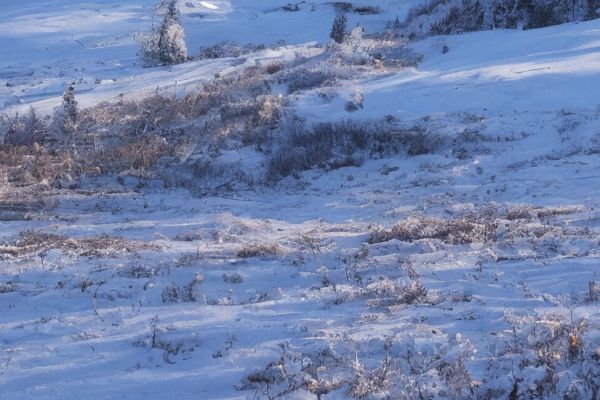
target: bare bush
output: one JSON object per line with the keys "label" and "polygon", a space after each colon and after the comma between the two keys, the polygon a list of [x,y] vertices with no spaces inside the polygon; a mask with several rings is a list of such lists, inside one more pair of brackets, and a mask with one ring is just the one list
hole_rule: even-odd
{"label": "bare bush", "polygon": [[0,294],[10,293],[16,291],[17,287],[17,285],[15,282],[11,281],[6,281],[8,282],[0,282]]}
{"label": "bare bush", "polygon": [[320,70],[304,69],[298,69],[283,79],[283,82],[287,83],[288,87],[288,95],[302,90],[308,90],[323,86],[327,83],[335,81],[336,77],[334,73]]}
{"label": "bare bush", "polygon": [[223,274],[223,278],[224,282],[229,283],[235,284],[239,284],[243,283],[243,277],[238,272],[229,274],[225,273]]}
{"label": "bare bush", "polygon": [[104,166],[104,171],[112,170],[117,172],[130,169],[139,170],[148,170],[155,166],[160,160],[169,157],[175,157],[180,152],[177,145],[170,144],[163,138],[158,136],[152,135],[134,142],[129,143],[124,146],[120,146],[109,151],[105,150],[101,152],[97,156],[91,163]]}
{"label": "bare bush", "polygon": [[7,118],[3,128],[4,132],[0,131],[0,134],[4,133],[4,146],[34,146],[35,143],[42,145],[46,139],[49,133],[49,129],[45,121],[40,118],[32,107],[31,107],[27,115],[22,116],[17,113],[13,118]]}
{"label": "bare bush", "polygon": [[362,15],[370,15],[379,14],[383,13],[383,11],[380,7],[374,6],[356,6],[351,10],[355,13]]}

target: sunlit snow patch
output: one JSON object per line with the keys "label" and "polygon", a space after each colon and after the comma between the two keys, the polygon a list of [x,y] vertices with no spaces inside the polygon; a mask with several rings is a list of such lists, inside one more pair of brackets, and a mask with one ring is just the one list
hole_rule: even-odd
{"label": "sunlit snow patch", "polygon": [[200,5],[204,7],[212,10],[216,10],[220,8],[216,5],[210,2],[204,1],[200,1]]}

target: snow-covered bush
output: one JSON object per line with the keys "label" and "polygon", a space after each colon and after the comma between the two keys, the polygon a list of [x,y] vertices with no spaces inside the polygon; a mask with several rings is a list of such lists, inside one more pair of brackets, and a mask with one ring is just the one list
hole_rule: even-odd
{"label": "snow-covered bush", "polygon": [[363,38],[364,30],[362,27],[355,27],[347,37],[345,41],[339,45],[338,53],[343,61],[348,64],[355,65],[364,65],[370,63],[372,60],[371,50],[377,46],[375,40]]}
{"label": "snow-covered bush", "polygon": [[281,344],[278,358],[244,377],[236,388],[253,392],[257,398],[276,399],[296,395],[305,397],[309,393],[317,399],[325,399],[327,394],[334,393],[356,399],[474,399],[475,384],[464,362],[475,351],[468,340],[453,343],[449,336],[432,329],[411,335],[401,335],[356,342],[349,338],[339,342],[329,342],[320,346],[314,344],[303,351],[286,344]]}
{"label": "snow-covered bush", "polygon": [[347,101],[345,107],[346,111],[351,112],[353,112],[363,108],[364,94],[363,96],[362,92],[356,91],[351,97],[351,99]]}
{"label": "snow-covered bush", "polygon": [[396,305],[420,303],[425,301],[427,296],[427,291],[417,280],[393,280],[386,277],[381,277],[380,279],[367,285],[361,292],[360,297],[366,298],[366,304],[371,307],[388,307]]}
{"label": "snow-covered bush", "polygon": [[393,226],[391,230],[375,230],[368,239],[369,243],[378,243],[396,239],[402,241],[411,242],[422,239],[438,239],[444,242],[455,244],[464,244],[476,242],[485,242],[493,239],[493,235],[495,232],[495,223],[484,220],[480,220],[473,218],[452,219],[430,218],[410,218],[399,222]]}
{"label": "snow-covered bush", "polygon": [[158,34],[157,30],[154,27],[151,32],[138,33],[134,35],[134,38],[137,43],[139,48],[138,52],[138,56],[141,63],[143,67],[153,67],[159,65]]}
{"label": "snow-covered bush", "polygon": [[507,319],[513,328],[499,334],[500,341],[495,347],[495,356],[490,359],[482,384],[478,391],[479,398],[508,398],[517,400],[533,398],[584,399],[595,399],[600,392],[600,337],[597,330],[590,329],[586,319],[574,319],[573,316],[552,315],[514,316],[508,314]]}

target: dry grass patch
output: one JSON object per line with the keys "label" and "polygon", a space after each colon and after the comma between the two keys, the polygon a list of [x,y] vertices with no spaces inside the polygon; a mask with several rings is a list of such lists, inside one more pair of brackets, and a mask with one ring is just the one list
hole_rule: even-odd
{"label": "dry grass patch", "polygon": [[493,222],[488,221],[464,218],[458,219],[448,219],[429,217],[427,218],[411,218],[398,222],[390,230],[377,230],[371,233],[367,241],[371,244],[384,242],[395,239],[407,242],[411,242],[422,239],[438,239],[446,243],[453,244],[467,244],[477,242],[488,242],[493,240],[494,234],[497,224]]}
{"label": "dry grass patch", "polygon": [[264,257],[269,257],[280,256],[284,254],[283,249],[277,244],[252,244],[243,246],[237,253],[237,257],[241,258]]}
{"label": "dry grass patch", "polygon": [[64,252],[71,252],[76,254],[81,257],[91,256],[94,257],[113,256],[120,253],[129,253],[140,250],[156,250],[157,246],[140,241],[136,241],[108,235],[102,235],[93,237],[81,238],[72,238],[55,234],[31,230],[27,230],[20,233],[18,239],[12,243],[7,243],[0,247],[0,254],[11,254],[16,256],[24,254],[54,249],[58,249]]}

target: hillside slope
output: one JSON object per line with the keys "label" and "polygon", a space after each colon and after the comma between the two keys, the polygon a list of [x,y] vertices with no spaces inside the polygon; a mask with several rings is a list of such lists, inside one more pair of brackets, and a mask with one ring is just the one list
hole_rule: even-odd
{"label": "hillside slope", "polygon": [[[232,170],[261,176],[277,151],[303,167],[265,183],[260,180],[195,196],[182,188],[170,187],[144,168],[82,174],[77,180],[70,169],[56,181],[20,186],[4,178],[0,190],[0,399],[120,398],[131,399],[343,399],[347,398],[524,399],[592,399],[600,391],[600,279],[598,275],[600,235],[600,109],[595,95],[600,84],[600,20],[527,31],[499,30],[430,38],[401,47],[402,54],[421,60],[415,65],[355,64],[341,60],[348,54],[304,41],[325,39],[327,31],[306,29],[305,11],[248,18],[257,2],[198,2],[206,19],[233,16],[247,23],[239,33],[215,28],[201,38],[228,39],[229,33],[259,41],[274,37],[262,25],[295,23],[286,46],[232,58],[189,62],[178,66],[145,69],[117,63],[109,69],[119,79],[75,93],[83,107],[127,92],[128,99],[141,101],[160,85],[173,101],[160,103],[157,114],[202,82],[220,83],[215,73],[243,81],[248,66],[263,93],[232,105],[218,104],[219,115],[205,114],[190,122],[181,116],[155,128],[198,141],[185,162],[206,156]],[[32,60],[3,57],[3,71],[31,62],[31,76],[11,75],[1,95],[4,100],[22,89],[21,103],[4,107],[10,113],[33,105],[46,112],[59,103],[66,76],[43,72],[44,55]],[[236,137],[223,114],[251,103],[251,98],[282,99],[289,125],[265,128],[263,138]],[[98,2],[114,9],[127,36],[148,3]],[[9,1],[7,11],[32,30],[39,8]],[[330,79],[298,83],[286,75],[286,65],[294,77],[317,70]],[[89,59],[69,55],[67,64],[100,74]],[[387,0],[381,6],[388,14],[373,16],[375,27],[401,8]],[[266,61],[285,64],[272,76],[255,67]],[[332,151],[331,157],[310,165],[310,152]],[[1,154],[4,166],[21,154],[10,148]],[[38,149],[18,169],[49,155]],[[297,127],[330,121],[311,132]],[[348,109],[347,103],[361,96],[360,106]],[[56,58],[46,58],[54,68],[63,49],[57,49]],[[330,20],[334,11],[327,7],[322,19]],[[56,0],[53,5],[67,7],[67,0]],[[190,102],[202,104],[202,92]]]}

